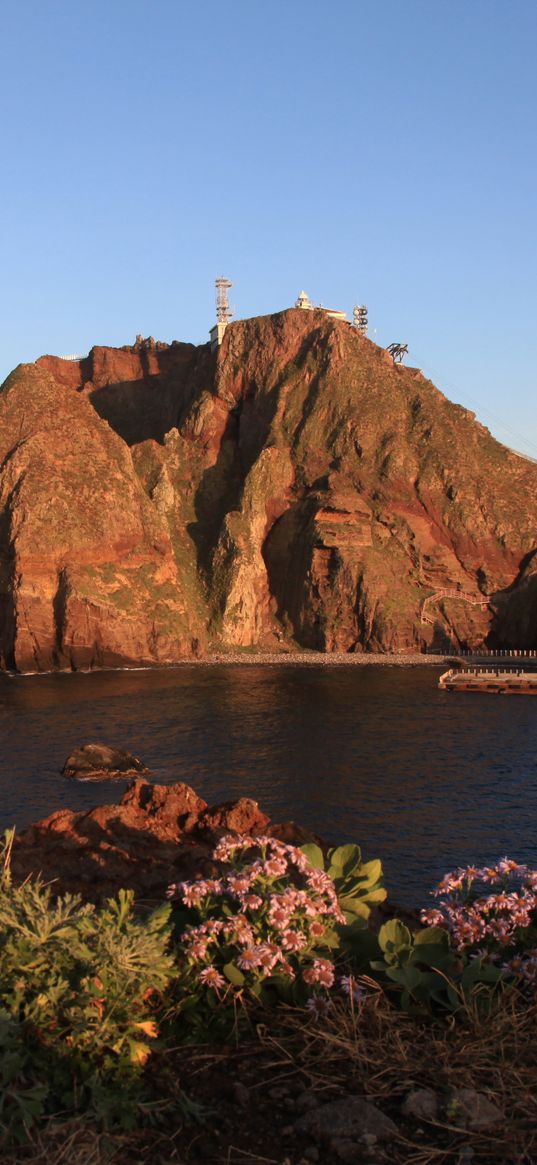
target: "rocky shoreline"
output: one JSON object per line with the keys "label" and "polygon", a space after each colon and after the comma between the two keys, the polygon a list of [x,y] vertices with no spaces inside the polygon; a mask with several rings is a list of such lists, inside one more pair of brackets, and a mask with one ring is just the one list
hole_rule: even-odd
{"label": "rocky shoreline", "polygon": [[114,667],[108,666],[93,666],[89,668],[51,669],[47,671],[27,671],[21,672],[6,669],[0,674],[22,678],[48,674],[89,674],[104,672],[172,671],[186,666],[196,668],[230,665],[261,666],[352,666],[409,667],[420,666],[443,667],[458,661],[461,657],[455,653],[438,654],[426,653],[320,652],[315,651],[301,652],[261,652],[248,650],[210,653],[202,656],[186,656],[170,664],[134,664]]}
{"label": "rocky shoreline", "polygon": [[292,844],[301,845],[309,841],[321,841],[316,835],[293,822],[273,823],[252,798],[244,797],[210,806],[187,784],[160,785],[138,777],[131,781],[118,803],[99,806],[88,811],[60,810],[30,826],[15,837],[12,854],[12,871],[17,880],[40,875],[59,892],[79,893],[87,900],[98,902],[124,888],[133,889],[137,898],[149,902],[162,901],[168,884],[199,875],[211,877],[216,869],[211,856],[216,841],[225,833],[266,834]]}
{"label": "rocky shoreline", "polygon": [[194,666],[208,666],[225,664],[264,665],[327,666],[417,666],[421,665],[442,666],[458,658],[448,654],[401,653],[323,652],[274,652],[268,653],[231,651],[211,654],[205,657],[195,659],[191,658],[182,660],[177,666],[189,665]]}

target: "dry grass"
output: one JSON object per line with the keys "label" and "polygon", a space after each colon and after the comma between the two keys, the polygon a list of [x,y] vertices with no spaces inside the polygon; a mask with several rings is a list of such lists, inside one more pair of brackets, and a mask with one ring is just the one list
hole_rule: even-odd
{"label": "dry grass", "polygon": [[[471,1146],[474,1161],[493,1165],[534,1165],[537,1161],[537,1005],[511,991],[498,996],[490,1008],[485,1008],[479,996],[456,1017],[440,1022],[424,1022],[406,1014],[394,1012],[378,989],[372,992],[359,1010],[338,1009],[333,1016],[305,1025],[303,1014],[287,1013],[284,1032],[279,1038],[264,1032],[262,1041],[280,1055],[282,1071],[288,1071],[292,1063],[309,1081],[311,1087],[322,1092],[338,1083],[344,1091],[367,1096],[394,1119],[403,1132],[399,1143],[390,1149],[389,1161],[419,1164],[458,1162],[461,1146]],[[503,1114],[503,1121],[485,1132],[463,1130],[447,1117],[432,1124],[401,1119],[401,1102],[412,1088],[430,1087],[445,1101],[453,1088],[472,1088],[484,1094]]]}
{"label": "dry grass", "polygon": [[[174,1122],[172,1128],[117,1137],[100,1134],[82,1120],[49,1127],[30,1147],[2,1156],[2,1165],[143,1165],[184,1165],[188,1162],[212,1162],[223,1165],[299,1165],[305,1140],[286,1135],[284,1126],[295,1118],[268,1098],[280,1086],[292,1097],[308,1089],[318,1094],[320,1101],[347,1094],[366,1095],[394,1120],[401,1133],[396,1140],[377,1149],[373,1161],[399,1165],[532,1165],[537,1162],[537,1006],[510,991],[498,996],[488,1012],[477,999],[457,1017],[435,1022],[416,1018],[395,1010],[373,983],[362,1005],[353,1012],[343,1005],[321,1020],[285,1006],[259,1020],[256,1036],[237,1046],[181,1048],[162,1054],[169,1087],[184,1085],[190,1097],[206,1107],[205,1125]],[[503,1114],[503,1120],[484,1132],[457,1127],[456,1115],[425,1122],[402,1116],[401,1101],[413,1087],[430,1087],[445,1101],[452,1088],[473,1088],[484,1094]],[[247,1081],[251,1102],[248,1112],[233,1104],[229,1088],[238,1079]],[[322,1165],[336,1165],[337,1158],[328,1147],[320,1149]],[[225,1131],[214,1148],[207,1147],[207,1136],[217,1128]]]}

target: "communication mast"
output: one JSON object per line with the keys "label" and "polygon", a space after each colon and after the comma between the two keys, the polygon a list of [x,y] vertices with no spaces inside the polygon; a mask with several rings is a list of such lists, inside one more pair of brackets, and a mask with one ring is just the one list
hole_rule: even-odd
{"label": "communication mast", "polygon": [[228,293],[228,289],[233,286],[232,282],[223,277],[219,277],[215,280],[216,294],[216,313],[217,323],[228,324],[232,318],[232,312],[229,304]]}
{"label": "communication mast", "polygon": [[210,329],[211,350],[216,351],[221,345],[227,326],[231,322],[233,314],[229,304],[228,291],[233,285],[231,281],[224,277],[219,277],[215,280],[216,296],[216,315],[217,323]]}
{"label": "communication mast", "polygon": [[366,336],[368,329],[368,310],[366,305],[356,305],[353,309],[353,325],[362,336]]}

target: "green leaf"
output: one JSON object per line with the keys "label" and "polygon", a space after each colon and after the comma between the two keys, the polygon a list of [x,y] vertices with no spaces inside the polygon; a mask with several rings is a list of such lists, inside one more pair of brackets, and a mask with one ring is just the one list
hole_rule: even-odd
{"label": "green leaf", "polygon": [[448,932],[444,928],[438,927],[429,927],[419,931],[414,937],[414,945],[439,946],[448,950],[450,945]]}
{"label": "green leaf", "polygon": [[387,977],[405,987],[408,991],[412,992],[421,984],[422,978],[421,972],[416,968],[410,965],[403,968],[388,968],[386,971]]}
{"label": "green leaf", "polygon": [[382,950],[385,951],[391,948],[397,950],[404,948],[410,948],[412,945],[412,937],[410,932],[406,926],[397,919],[391,919],[380,928],[378,938]]}
{"label": "green leaf", "polygon": [[382,862],[378,859],[374,859],[364,864],[361,867],[359,875],[361,879],[365,878],[370,883],[377,883],[383,875]]}
{"label": "green leaf", "polygon": [[365,900],[354,897],[345,897],[347,896],[339,898],[339,905],[343,912],[352,916],[358,916],[362,918],[368,918],[370,914],[370,908]]}
{"label": "green leaf", "polygon": [[329,858],[332,866],[346,875],[354,873],[360,868],[362,859],[360,846],[350,843],[338,847],[329,851]]}
{"label": "green leaf", "polygon": [[367,892],[366,898],[368,903],[375,903],[385,901],[387,897],[387,890],[383,887],[378,887],[378,888]]}
{"label": "green leaf", "polygon": [[245,981],[245,977],[241,970],[234,964],[230,962],[223,967],[223,973],[230,983],[235,986],[242,986]]}
{"label": "green leaf", "polygon": [[322,851],[315,843],[307,843],[301,847],[301,849],[310,865],[316,869],[324,870],[324,859]]}
{"label": "green leaf", "polygon": [[450,951],[444,947],[437,944],[428,945],[423,942],[414,946],[413,955],[413,960],[428,966],[444,970],[448,968],[452,962],[452,956]]}

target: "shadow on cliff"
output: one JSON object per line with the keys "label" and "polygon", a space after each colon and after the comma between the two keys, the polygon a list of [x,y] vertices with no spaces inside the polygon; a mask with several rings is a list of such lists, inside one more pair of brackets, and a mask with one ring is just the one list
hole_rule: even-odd
{"label": "shadow on cliff", "polygon": [[4,508],[0,513],[0,668],[4,667],[8,670],[16,670],[15,652],[16,622],[15,600],[16,580],[16,561],[15,548],[12,533],[12,499],[16,490],[13,489],[7,499]]}
{"label": "shadow on cliff", "polygon": [[493,619],[489,633],[486,639],[486,646],[494,650],[502,649],[509,650],[537,650],[537,550],[533,549],[522,558],[517,576],[510,586],[494,594],[491,603]]}
{"label": "shadow on cliff", "polygon": [[151,357],[158,367],[158,372],[149,372],[149,352],[141,350],[140,355],[143,377],[136,380],[115,382],[91,389],[89,398],[98,415],[131,447],[151,438],[162,445],[167,432],[180,424],[181,417],[201,388],[214,383],[216,358],[207,346],[185,352],[178,347],[178,351],[173,347],[164,351],[151,352]]}
{"label": "shadow on cliff", "polygon": [[[188,531],[196,547],[199,567],[205,575],[209,576],[212,559],[226,514],[239,508],[246,479],[263,450],[270,442],[271,429],[275,420],[283,391],[290,380],[304,374],[304,367],[313,343],[318,335],[317,331],[307,336],[293,360],[287,362],[274,384],[268,391],[262,391],[254,380],[244,386],[236,404],[230,411],[215,463],[204,472],[197,490],[194,505],[197,520],[189,525]],[[296,445],[319,390],[320,373],[308,379],[308,388],[291,444]]]}
{"label": "shadow on cliff", "polygon": [[209,577],[213,554],[225,516],[230,511],[238,507],[244,482],[244,475],[239,452],[239,412],[236,408],[230,410],[223,433],[215,462],[203,473],[195,495],[194,506],[197,521],[187,524],[187,531],[195,546],[198,566],[204,576]]}

